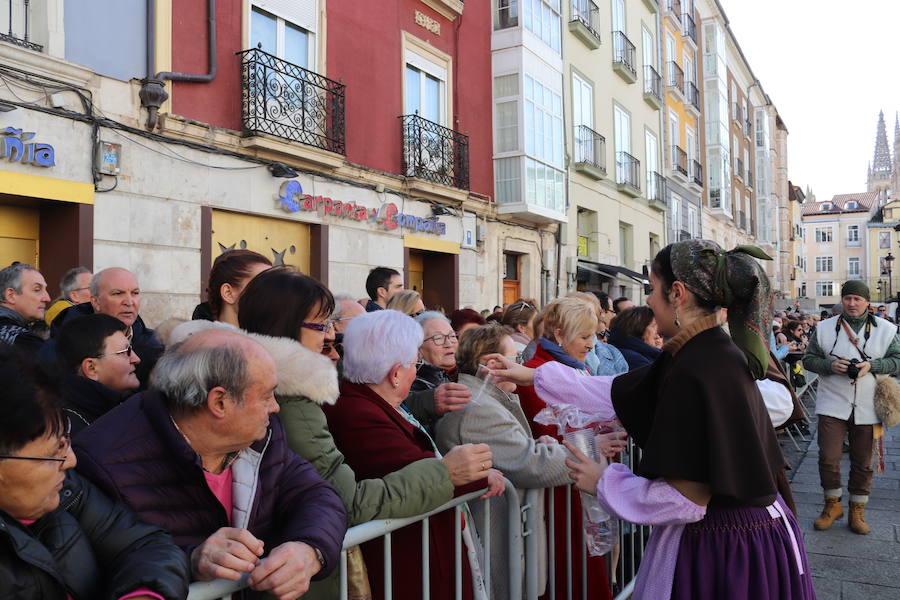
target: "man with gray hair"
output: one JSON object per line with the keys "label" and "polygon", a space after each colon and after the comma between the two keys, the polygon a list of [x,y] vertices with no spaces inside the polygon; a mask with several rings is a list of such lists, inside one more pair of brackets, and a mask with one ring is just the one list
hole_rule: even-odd
{"label": "man with gray hair", "polygon": [[147,327],[139,315],[141,304],[141,290],[137,277],[129,270],[118,267],[111,267],[98,272],[91,277],[89,301],[73,306],[62,311],[51,326],[51,339],[44,351],[45,356],[55,355],[55,339],[66,322],[77,317],[97,313],[106,314],[117,318],[128,326],[126,335],[141,359],[141,363],[137,366],[137,376],[143,390],[148,386],[150,374],[164,348],[153,329]]}
{"label": "man with gray hair", "polygon": [[275,363],[259,343],[240,333],[218,329],[201,332],[170,348],[157,363],[150,390],[134,396],[83,431],[76,443],[80,472],[112,497],[123,499],[141,519],[166,529],[191,559],[192,575],[195,580],[222,578],[237,580],[247,574],[251,589],[268,592],[280,600],[295,599],[307,591],[310,580],[325,578],[338,564],[347,520],[345,507],[335,491],[308,462],[289,450],[274,394],[277,383]]}
{"label": "man with gray hair", "polygon": [[16,263],[0,270],[0,343],[11,345],[29,354],[36,354],[44,344],[44,340],[31,329],[30,324],[43,318],[50,299],[44,277],[35,267],[22,263]]}
{"label": "man with gray hair", "polygon": [[90,284],[92,277],[91,269],[82,266],[69,269],[61,279],[59,284],[60,290],[59,296],[47,310],[44,319],[48,326],[52,324],[53,320],[65,309],[75,305],[90,301]]}
{"label": "man with gray hair", "polygon": [[335,302],[335,308],[331,318],[334,323],[335,332],[338,334],[343,334],[349,321],[355,317],[366,313],[365,309],[350,295],[346,294],[339,294],[334,296]]}

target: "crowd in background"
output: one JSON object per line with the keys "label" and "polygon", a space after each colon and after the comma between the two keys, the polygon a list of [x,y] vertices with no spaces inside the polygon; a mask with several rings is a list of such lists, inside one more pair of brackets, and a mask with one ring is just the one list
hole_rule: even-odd
{"label": "crowd in background", "polygon": [[[25,599],[56,591],[62,597],[181,598],[188,581],[248,575],[250,587],[282,597],[336,598],[338,557],[346,528],[369,520],[422,514],[470,491],[487,489],[485,498],[503,494],[504,475],[517,489],[559,487],[571,482],[560,431],[535,420],[546,404],[534,385],[483,385],[484,369],[502,368],[505,360],[533,368],[553,361],[587,376],[615,376],[655,363],[665,343],[652,308],[598,292],[575,292],[542,306],[529,297],[481,311],[468,306],[446,313],[427,309],[418,291],[406,289],[400,272],[381,266],[370,271],[364,299],[334,292],[315,279],[249,250],[230,250],[217,257],[208,278],[207,300],[197,306],[191,320],[172,318],[151,330],[141,318],[141,286],[135,274],[123,268],[73,269],[62,278],[59,298],[52,300],[39,270],[19,263],[0,270],[0,386],[13,392],[3,397],[4,424],[0,428],[0,534],[20,541],[0,549],[0,596]],[[429,559],[433,598],[453,597],[453,512],[432,520]],[[423,570],[419,530],[414,527],[394,535],[394,596],[418,598]],[[379,598],[385,586],[380,540],[352,549],[347,558],[352,585]],[[793,311],[775,315],[771,350],[781,358],[803,351],[819,318]],[[542,533],[541,587],[546,587],[547,553],[565,548],[564,512],[571,510],[580,529],[580,496],[573,493],[570,507],[560,495],[546,522],[556,521],[555,540]],[[467,596],[483,574],[476,550],[481,502],[465,533],[464,585]],[[603,556],[588,559],[588,598],[612,598]],[[498,553],[491,561],[495,590],[481,590],[482,597],[505,598],[506,557]],[[64,544],[37,525],[54,519],[73,523],[77,545]],[[611,456],[624,449],[624,432],[599,440]],[[15,459],[42,461],[39,474],[21,473]],[[499,511],[492,520],[493,540],[503,539],[506,524]],[[557,598],[565,593],[564,561],[557,560]],[[99,532],[96,512],[118,515]],[[36,564],[30,556],[47,551],[48,564]]]}

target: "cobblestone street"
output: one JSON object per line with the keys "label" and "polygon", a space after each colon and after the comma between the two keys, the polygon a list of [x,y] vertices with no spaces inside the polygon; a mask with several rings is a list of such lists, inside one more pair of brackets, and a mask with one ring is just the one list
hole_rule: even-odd
{"label": "cobblestone street", "polygon": [[[845,515],[830,531],[814,531],[812,522],[822,508],[822,493],[818,476],[818,443],[814,438],[793,477],[792,485],[817,593],[818,600],[900,600],[900,429],[887,430],[885,438],[885,472],[874,477],[866,518],[872,530],[868,536],[855,535],[847,527],[847,511],[848,495],[845,489],[843,500]],[[842,463],[842,474],[845,484],[849,468],[849,461],[846,454]]]}

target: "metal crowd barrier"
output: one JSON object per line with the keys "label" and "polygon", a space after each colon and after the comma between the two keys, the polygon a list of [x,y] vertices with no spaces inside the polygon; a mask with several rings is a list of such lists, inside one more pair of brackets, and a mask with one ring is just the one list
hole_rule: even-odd
{"label": "metal crowd barrier", "polygon": [[[539,527],[547,527],[547,552],[548,566],[546,596],[551,600],[556,600],[556,561],[565,559],[566,569],[566,600],[574,597],[576,586],[580,587],[581,598],[587,598],[587,549],[582,542],[578,557],[572,556],[571,537],[582,533],[573,531],[572,523],[571,496],[575,491],[572,485],[564,486],[566,507],[565,538],[565,548],[554,548],[555,534],[555,494],[547,492],[556,488],[527,489],[522,507],[524,524],[522,535],[525,540],[525,599],[536,600],[539,595],[538,539],[536,534]],[[615,595],[613,600],[625,600],[631,597],[635,579],[651,528],[619,520],[619,539],[617,547],[606,555],[607,577]],[[618,456],[621,462],[632,469],[640,458],[640,449],[628,438],[627,449]],[[546,493],[547,503],[544,512],[548,520],[546,524],[537,522],[535,508],[541,495]],[[576,559],[580,561],[581,581],[573,582],[573,564]]]}
{"label": "metal crowd barrier", "polygon": [[[467,502],[481,501],[485,503],[484,515],[479,527],[484,554],[485,587],[490,595],[491,573],[490,557],[491,539],[490,530],[491,512],[488,505],[493,499],[477,500],[486,490],[480,490],[454,499],[429,513],[407,518],[370,521],[350,528],[346,532],[340,557],[340,599],[346,600],[348,596],[347,571],[347,550],[357,545],[380,537],[384,538],[384,554],[385,600],[390,600],[392,584],[391,533],[414,523],[422,522],[422,542],[423,588],[421,598],[426,600],[430,597],[429,582],[429,533],[428,518],[446,510],[455,510],[455,530],[454,535],[456,596],[457,600],[462,599],[462,564],[464,548],[461,538],[461,505]],[[520,505],[515,488],[507,479],[503,496],[507,504],[507,517],[509,525],[509,539],[503,541],[507,546],[509,577],[508,587],[511,598],[520,598],[522,591],[522,530]],[[208,582],[195,582],[190,585],[188,600],[227,600],[231,594],[247,587],[246,576],[239,581],[233,581],[220,579]],[[366,564],[369,570],[380,567]]]}
{"label": "metal crowd barrier", "polygon": [[[572,556],[571,544],[572,536],[581,534],[572,530],[571,494],[575,492],[571,485],[564,486],[566,506],[566,545],[565,549],[555,548],[554,493],[547,494],[549,499],[544,512],[550,523],[538,522],[536,508],[540,495],[554,488],[527,489],[522,503],[513,485],[507,480],[503,496],[506,500],[509,538],[498,542],[506,544],[509,576],[508,587],[510,599],[537,600],[539,591],[538,528],[548,527],[547,546],[548,572],[546,593],[551,600],[556,600],[556,562],[564,559],[566,566],[566,599],[572,599],[577,585],[581,590],[581,597],[585,598],[587,589],[586,549],[583,543],[579,556]],[[383,537],[385,552],[385,600],[391,599],[391,533],[413,523],[422,522],[423,591],[420,598],[429,599],[428,578],[429,531],[427,518],[445,510],[455,510],[455,563],[456,597],[461,598],[462,564],[464,550],[461,540],[460,512],[462,503],[478,501],[486,503],[480,530],[484,552],[485,588],[490,595],[491,585],[490,546],[497,541],[490,538],[490,512],[487,505],[493,499],[479,500],[482,490],[459,497],[426,514],[408,518],[371,521],[347,529],[340,558],[340,599],[347,600],[347,550],[361,543]],[[635,578],[652,528],[619,521],[619,546],[606,555],[607,575],[617,600],[625,600],[631,597]],[[191,583],[188,600],[210,600],[227,599],[230,594],[246,587],[246,577],[240,581],[217,580]],[[629,437],[627,450],[620,454],[620,461],[632,469],[640,457],[640,450]],[[575,560],[581,561],[581,581],[574,581],[573,565]],[[370,571],[383,565],[366,565]]]}

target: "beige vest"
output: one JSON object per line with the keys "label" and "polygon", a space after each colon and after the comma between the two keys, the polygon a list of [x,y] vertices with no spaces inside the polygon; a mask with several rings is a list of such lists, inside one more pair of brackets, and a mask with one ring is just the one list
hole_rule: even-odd
{"label": "beige vest", "polygon": [[[816,413],[844,420],[848,420],[852,412],[856,424],[875,424],[880,422],[875,413],[873,400],[876,384],[875,376],[870,373],[857,379],[857,383],[852,386],[852,380],[844,374],[830,374],[820,376],[816,397]],[[833,317],[819,323],[816,332],[818,344],[828,359],[836,360],[835,356],[846,359],[863,359],[850,341],[842,326],[836,334],[835,330],[839,317]],[[865,323],[854,334],[858,339],[858,347],[864,350],[869,358],[883,358],[896,334],[896,327],[888,321],[875,317],[876,325],[872,326],[868,341],[865,340]]]}

